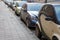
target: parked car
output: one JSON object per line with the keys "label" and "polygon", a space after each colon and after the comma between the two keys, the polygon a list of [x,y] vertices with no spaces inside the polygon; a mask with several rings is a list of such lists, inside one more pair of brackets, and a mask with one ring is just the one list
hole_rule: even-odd
{"label": "parked car", "polygon": [[5,4],[7,4],[8,6],[12,6],[11,5],[13,2],[13,0],[4,0]]}
{"label": "parked car", "polygon": [[41,35],[40,37],[44,36],[46,39],[55,40],[60,40],[60,4],[47,4],[43,6],[39,14],[38,20],[39,18],[40,27],[35,28],[37,29],[38,32],[39,30],[38,34]]}
{"label": "parked car", "polygon": [[23,4],[28,3],[25,1],[18,1],[20,2],[16,2],[16,7],[15,5],[16,9],[15,11],[16,15],[20,16],[20,12]]}
{"label": "parked car", "polygon": [[13,1],[13,4],[12,2],[11,7],[13,10],[14,12],[16,9],[17,3],[21,2],[19,1]]}
{"label": "parked car", "polygon": [[6,1],[7,0],[3,0],[4,3],[7,4]]}
{"label": "parked car", "polygon": [[37,17],[38,19],[38,15],[40,8],[41,10],[42,4],[38,3],[27,3],[23,5],[21,11],[21,15],[20,16],[21,20],[22,20],[26,23],[27,27],[36,27],[37,24],[35,23],[38,21]]}

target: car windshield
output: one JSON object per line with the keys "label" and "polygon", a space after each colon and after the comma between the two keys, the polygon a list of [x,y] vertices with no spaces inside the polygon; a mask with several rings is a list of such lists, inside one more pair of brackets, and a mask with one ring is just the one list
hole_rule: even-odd
{"label": "car windshield", "polygon": [[14,0],[13,5],[16,5],[18,3],[15,1]]}
{"label": "car windshield", "polygon": [[60,5],[55,5],[56,16],[58,21],[59,23],[60,21]]}
{"label": "car windshield", "polygon": [[38,4],[31,4],[27,6],[27,10],[30,11],[39,11],[40,9],[40,5]]}
{"label": "car windshield", "polygon": [[22,1],[24,2],[20,2],[18,3],[19,7],[23,7],[21,6],[27,2]]}

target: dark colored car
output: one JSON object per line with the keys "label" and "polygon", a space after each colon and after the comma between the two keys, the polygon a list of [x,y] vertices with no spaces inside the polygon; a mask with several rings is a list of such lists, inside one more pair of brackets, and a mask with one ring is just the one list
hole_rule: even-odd
{"label": "dark colored car", "polygon": [[28,4],[24,4],[22,7],[21,12],[21,16],[20,14],[21,19],[25,22],[28,27],[36,27],[38,21],[37,17],[38,19],[39,10],[41,9],[42,5],[43,4],[37,3],[26,3]]}

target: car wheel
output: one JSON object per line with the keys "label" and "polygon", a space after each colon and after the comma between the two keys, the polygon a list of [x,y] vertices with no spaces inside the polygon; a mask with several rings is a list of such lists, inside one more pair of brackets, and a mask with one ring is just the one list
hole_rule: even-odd
{"label": "car wheel", "polygon": [[21,11],[19,14],[20,17],[21,13]]}
{"label": "car wheel", "polygon": [[12,10],[15,11],[13,7],[12,6]]}
{"label": "car wheel", "polygon": [[52,39],[53,40],[58,40],[58,38],[54,36]]}
{"label": "car wheel", "polygon": [[19,15],[19,13],[18,15],[16,10],[15,13],[18,17]]}
{"label": "car wheel", "polygon": [[15,11],[16,16],[17,14],[17,12]]}
{"label": "car wheel", "polygon": [[43,37],[42,36],[42,34],[39,29],[37,25],[35,31],[35,35],[39,38]]}
{"label": "car wheel", "polygon": [[20,12],[16,15],[20,16],[21,13]]}

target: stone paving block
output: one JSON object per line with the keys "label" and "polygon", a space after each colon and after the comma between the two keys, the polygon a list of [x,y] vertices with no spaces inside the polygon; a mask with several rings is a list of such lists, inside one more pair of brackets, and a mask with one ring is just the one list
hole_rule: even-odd
{"label": "stone paving block", "polygon": [[9,6],[8,8],[1,0],[0,5],[0,40],[40,40],[33,34],[32,33],[21,21],[20,19],[18,22],[16,15],[15,17],[14,12],[13,14],[11,10],[10,12]]}

